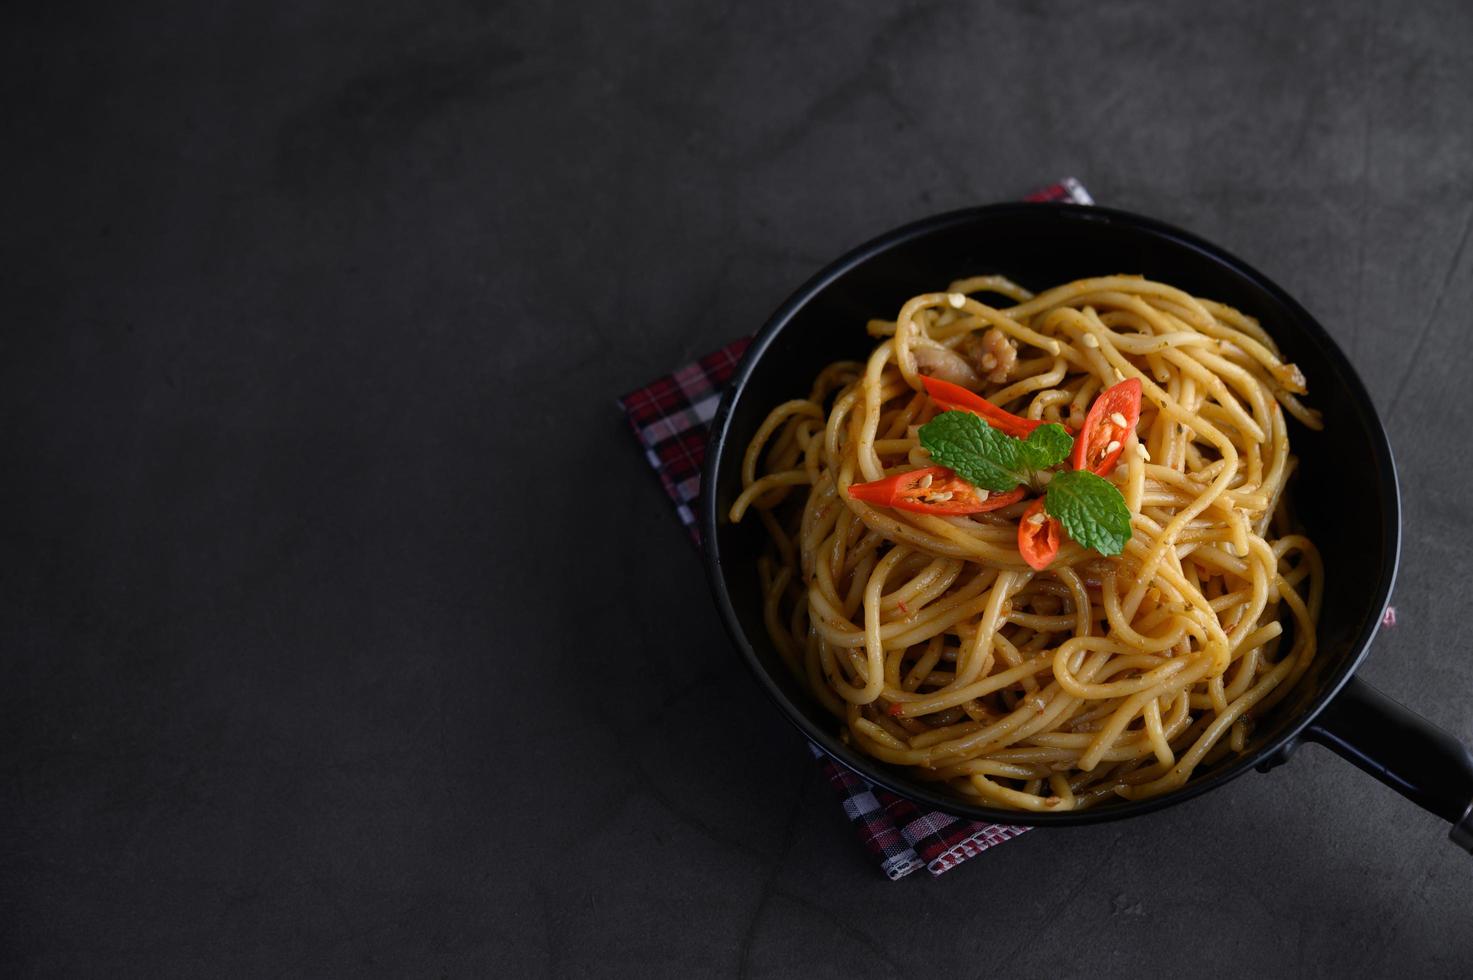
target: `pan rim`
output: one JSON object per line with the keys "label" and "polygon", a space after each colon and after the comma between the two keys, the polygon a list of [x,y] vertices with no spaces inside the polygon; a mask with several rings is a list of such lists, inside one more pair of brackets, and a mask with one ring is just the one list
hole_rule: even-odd
{"label": "pan rim", "polygon": [[[927,807],[972,821],[1040,827],[1098,823],[1138,816],[1180,804],[1229,783],[1253,767],[1281,760],[1296,744],[1302,732],[1320,715],[1365,660],[1392,593],[1400,557],[1401,504],[1395,462],[1384,426],[1358,373],[1330,334],[1308,310],[1267,276],[1226,250],[1175,226],[1132,212],[1092,205],[1008,202],[949,211],[911,222],[879,235],[845,253],[813,275],[783,301],[754,338],[724,392],[713,417],[702,476],[699,514],[708,582],[726,630],[752,674],[785,718],[834,760],[875,785]],[[1387,556],[1372,595],[1372,610],[1352,645],[1355,652],[1343,662],[1309,706],[1275,740],[1200,779],[1193,779],[1177,790],[1144,800],[1115,803],[1088,810],[1049,813],[982,807],[934,791],[905,777],[902,771],[853,751],[832,733],[811,722],[788,697],[765,668],[739,620],[726,583],[718,529],[715,487],[727,453],[732,414],[756,367],[777,337],[807,304],[853,268],[886,251],[954,226],[1023,213],[1065,215],[1067,219],[1130,227],[1206,256],[1229,276],[1246,280],[1289,310],[1301,329],[1333,361],[1370,437],[1382,503],[1382,550]]]}

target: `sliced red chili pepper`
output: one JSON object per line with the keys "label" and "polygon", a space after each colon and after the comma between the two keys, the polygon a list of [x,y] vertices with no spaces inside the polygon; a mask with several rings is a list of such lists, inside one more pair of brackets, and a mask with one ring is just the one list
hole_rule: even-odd
{"label": "sliced red chili pepper", "polygon": [[1058,520],[1044,513],[1044,498],[1037,498],[1025,511],[1020,521],[1018,531],[1018,545],[1021,556],[1035,570],[1041,571],[1047,568],[1059,551],[1063,537],[1062,526]]}
{"label": "sliced red chili pepper", "polygon": [[1048,423],[1044,420],[1034,420],[1022,418],[1000,408],[973,392],[959,385],[924,375],[921,380],[929,396],[944,409],[971,411],[983,417],[988,423],[1006,434],[1019,438],[1025,438],[1035,429]]}
{"label": "sliced red chili pepper", "polygon": [[1123,450],[1128,434],[1135,429],[1140,417],[1142,390],[1139,379],[1131,378],[1107,389],[1099,395],[1089,409],[1081,432],[1075,441],[1071,462],[1074,469],[1088,470],[1098,476],[1106,476],[1114,469]]}
{"label": "sliced red chili pepper", "polygon": [[958,476],[949,467],[933,466],[898,474],[873,482],[852,485],[847,489],[851,498],[877,505],[919,513],[942,515],[966,515],[996,510],[1021,500],[1026,492],[1022,486],[1004,493],[990,493],[980,490]]}

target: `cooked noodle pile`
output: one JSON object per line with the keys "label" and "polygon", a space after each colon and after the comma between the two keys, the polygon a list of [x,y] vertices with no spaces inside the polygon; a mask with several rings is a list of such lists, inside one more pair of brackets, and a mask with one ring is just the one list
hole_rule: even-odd
{"label": "cooked noodle pile", "polygon": [[[768,631],[787,665],[838,720],[849,744],[980,804],[1036,811],[1084,808],[1114,797],[1139,799],[1181,787],[1197,767],[1243,749],[1254,719],[1286,694],[1313,659],[1323,573],[1314,544],[1294,531],[1283,493],[1293,467],[1284,412],[1317,430],[1321,419],[1297,399],[1305,380],[1256,321],[1230,308],[1142,278],[1119,276],[1071,282],[1035,296],[999,276],[974,278],[908,300],[894,321],[870,321],[869,333],[882,340],[865,363],[837,361],[820,371],[808,396],[775,407],[750,443],[743,464],[744,491],[729,512],[733,521],[754,510],[772,540],[759,566]],[[846,488],[931,464],[916,429],[941,411],[922,390],[923,374],[961,383],[1017,415],[1080,427],[1095,395],[1126,378],[1141,379],[1141,416],[1110,479],[1125,496],[1133,532],[1121,556],[1108,558],[1066,540],[1049,568],[1035,573],[1018,552],[1018,521],[1029,501],[969,517],[912,513],[850,499]]]}

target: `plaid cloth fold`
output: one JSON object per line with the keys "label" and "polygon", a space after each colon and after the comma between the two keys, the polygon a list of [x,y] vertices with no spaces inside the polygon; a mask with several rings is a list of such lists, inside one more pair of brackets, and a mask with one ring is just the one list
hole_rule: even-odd
{"label": "plaid cloth fold", "polygon": [[[619,402],[635,435],[696,545],[701,544],[695,509],[709,426],[722,392],[751,340],[742,338],[621,398]],[[896,880],[924,867],[937,876],[991,847],[1025,832],[1029,828],[965,821],[940,812],[923,810],[911,801],[879,789],[810,743],[810,748],[842,803],[844,812],[859,835],[860,842],[879,860],[882,872]],[[1068,178],[1028,195],[1025,200],[1094,204],[1086,189],[1074,178]]]}

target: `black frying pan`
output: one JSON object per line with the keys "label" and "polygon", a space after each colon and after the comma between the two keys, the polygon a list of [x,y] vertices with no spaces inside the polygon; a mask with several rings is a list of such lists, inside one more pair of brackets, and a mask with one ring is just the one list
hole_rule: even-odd
{"label": "black frying pan", "polygon": [[[1090,823],[1143,814],[1217,788],[1255,766],[1264,771],[1284,761],[1302,739],[1320,742],[1452,824],[1451,838],[1473,851],[1473,757],[1459,741],[1355,677],[1387,605],[1399,557],[1400,523],[1397,477],[1387,438],[1361,380],[1323,327],[1283,290],[1237,258],[1188,233],[1150,219],[1110,209],[1070,205],[1004,204],[949,213],[902,227],[852,251],[817,274],[781,306],[754,341],[715,415],[704,476],[701,518],[711,586],[727,627],[753,673],[787,718],[835,758],[881,787],[946,812],[972,820],[1040,826]],[[837,738],[833,721],[785,668],[765,632],[755,565],[764,537],[759,521],[731,525],[724,516],[740,489],[740,461],[748,441],[772,405],[807,392],[816,371],[838,357],[865,357],[873,344],[861,327],[867,319],[896,310],[906,298],[958,278],[998,272],[1036,290],[1086,276],[1135,272],[1223,302],[1259,318],[1309,380],[1311,404],[1323,411],[1328,425],[1318,434],[1292,423],[1291,441],[1302,465],[1291,490],[1302,503],[1297,512],[1323,554],[1327,572],[1317,660],[1292,693],[1257,721],[1245,753],[1199,769],[1185,788],[1153,799],[1109,804],[1078,812],[1023,813],[968,804],[848,747]]]}

